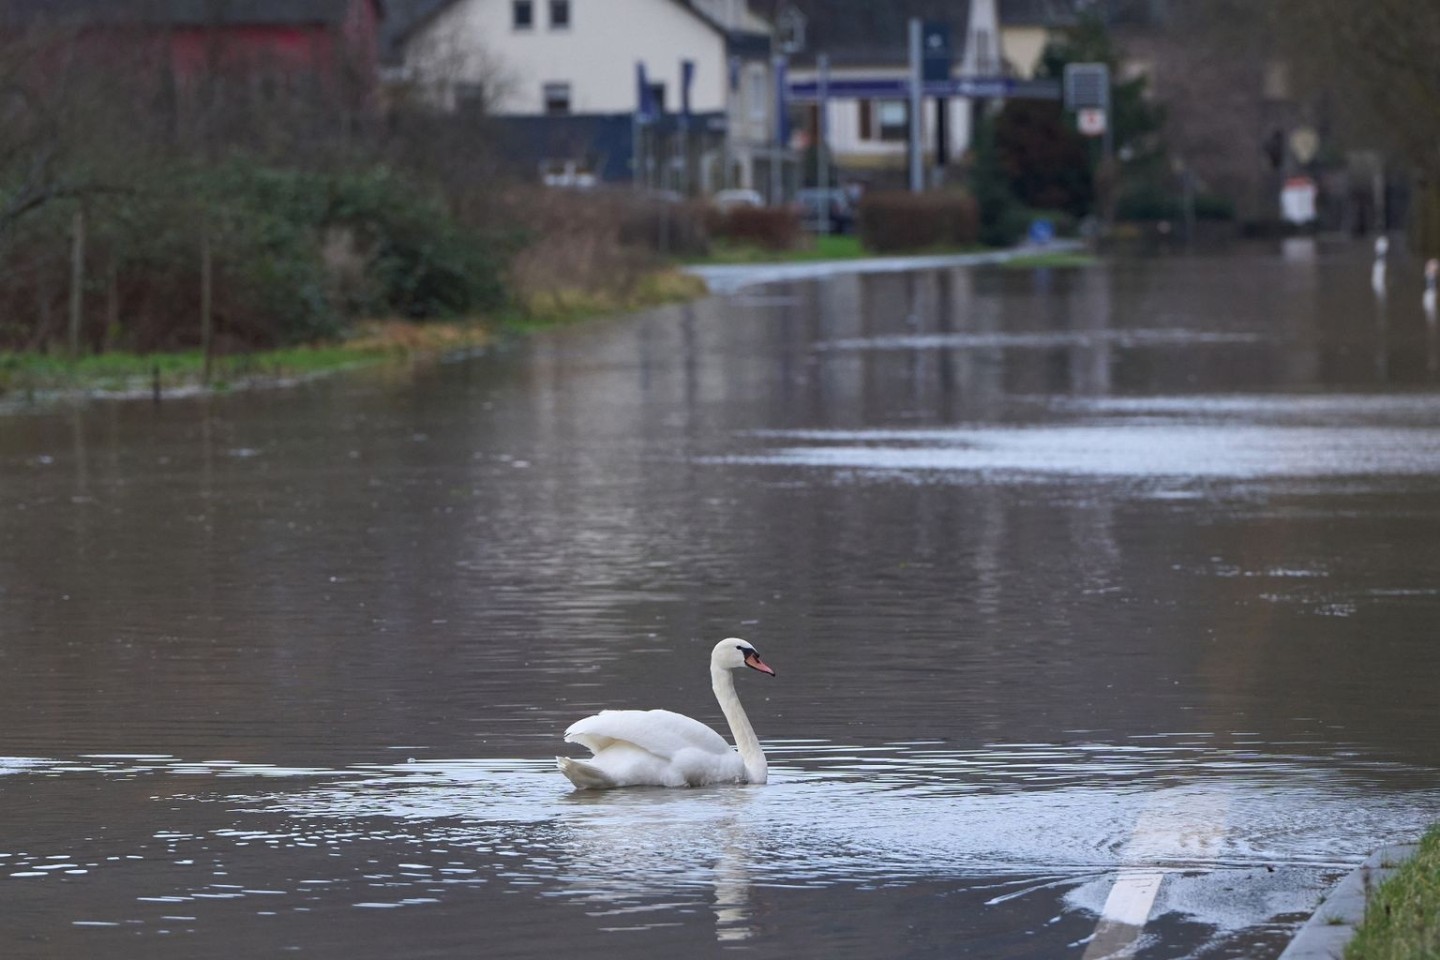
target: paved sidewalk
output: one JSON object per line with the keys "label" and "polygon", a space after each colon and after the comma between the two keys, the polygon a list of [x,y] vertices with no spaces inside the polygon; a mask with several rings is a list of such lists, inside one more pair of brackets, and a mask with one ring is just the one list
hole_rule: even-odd
{"label": "paved sidewalk", "polygon": [[1079,251],[1086,248],[1081,241],[1057,241],[1043,246],[1024,246],[1010,249],[961,254],[881,257],[845,260],[778,263],[694,265],[683,268],[686,272],[702,278],[714,294],[732,294],[752,286],[774,282],[820,278],[851,273],[895,272],[1000,263],[1022,257]]}
{"label": "paved sidewalk", "polygon": [[1280,960],[1340,960],[1358,925],[1363,919],[1370,894],[1403,863],[1415,854],[1419,844],[1405,844],[1384,847],[1376,851],[1359,867],[1347,876],[1332,890],[1281,955]]}

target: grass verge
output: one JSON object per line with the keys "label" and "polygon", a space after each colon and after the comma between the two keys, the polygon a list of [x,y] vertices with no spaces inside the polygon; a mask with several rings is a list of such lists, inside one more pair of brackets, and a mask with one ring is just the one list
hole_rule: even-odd
{"label": "grass verge", "polygon": [[1098,258],[1090,254],[1076,251],[1047,251],[1021,255],[1003,262],[1004,267],[1011,269],[1086,267],[1094,265],[1099,262]]}
{"label": "grass verge", "polygon": [[[814,237],[812,246],[790,251],[775,251],[752,245],[741,245],[720,241],[714,242],[711,255],[686,262],[692,265],[775,264],[899,257],[932,256],[994,252],[998,249],[980,245],[935,247],[881,254],[866,250],[855,235]],[[1002,266],[1014,269],[1085,267],[1097,264],[1100,259],[1092,254],[1071,250],[1053,250],[1025,254],[1003,261]]]}
{"label": "grass verge", "polygon": [[646,273],[631,290],[623,292],[596,292],[556,287],[528,296],[523,304],[506,312],[497,318],[500,328],[517,332],[526,332],[579,321],[606,314],[626,312],[699,298],[706,295],[707,288],[703,280],[673,268]]}
{"label": "grass verge", "polygon": [[807,246],[791,250],[778,251],[751,244],[742,244],[719,240],[713,243],[710,255],[689,262],[696,264],[723,264],[784,263],[858,259],[874,255],[863,249],[857,235],[816,235]]}
{"label": "grass verge", "polygon": [[1440,824],[1426,833],[1415,857],[1400,867],[1397,872],[1374,893],[1367,904],[1365,919],[1345,952],[1345,960],[1432,960],[1440,955]]}
{"label": "grass verge", "polygon": [[351,367],[428,354],[440,354],[482,345],[492,338],[491,330],[478,323],[409,323],[401,320],[363,323],[344,341],[212,357],[208,384],[204,381],[205,359],[199,350],[149,354],[114,352],[72,358],[38,353],[0,352],[0,396],[76,393],[119,396],[158,391],[167,392],[205,387],[220,392],[244,385],[301,379]]}
{"label": "grass verge", "polygon": [[523,333],[606,314],[640,309],[704,296],[705,283],[674,268],[648,273],[625,294],[602,294],[557,290],[494,317],[450,322],[369,321],[358,325],[344,340],[274,350],[212,357],[209,382],[204,381],[204,355],[198,350],[150,354],[111,352],[72,358],[50,354],[0,351],[0,397],[106,396],[115,397],[207,389],[218,392],[303,379],[360,366],[436,357],[485,346],[501,331]]}

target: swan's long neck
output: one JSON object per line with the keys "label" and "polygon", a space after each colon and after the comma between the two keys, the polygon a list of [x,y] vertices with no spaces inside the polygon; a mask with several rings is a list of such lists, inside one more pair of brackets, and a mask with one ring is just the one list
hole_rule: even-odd
{"label": "swan's long neck", "polygon": [[752,727],[735,691],[731,670],[712,665],[712,688],[728,723],[737,748],[744,765],[746,782],[763,785],[767,781],[768,768],[766,759]]}

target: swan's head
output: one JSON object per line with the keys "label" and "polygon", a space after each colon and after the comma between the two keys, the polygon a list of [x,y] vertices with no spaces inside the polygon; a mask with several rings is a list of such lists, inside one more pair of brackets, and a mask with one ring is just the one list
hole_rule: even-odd
{"label": "swan's head", "polygon": [[1388,238],[1381,236],[1376,239],[1374,247],[1377,258],[1383,257],[1387,254],[1389,245]]}
{"label": "swan's head", "polygon": [[1424,269],[1426,280],[1433,281],[1440,277],[1440,260],[1435,259],[1431,259],[1426,262]]}
{"label": "swan's head", "polygon": [[775,677],[775,671],[764,662],[751,644],[743,639],[731,637],[720,641],[712,651],[712,667],[729,670],[747,667]]}

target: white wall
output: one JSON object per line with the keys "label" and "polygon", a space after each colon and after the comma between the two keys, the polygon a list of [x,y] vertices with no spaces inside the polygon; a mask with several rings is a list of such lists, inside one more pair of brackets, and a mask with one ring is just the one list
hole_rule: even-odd
{"label": "white wall", "polygon": [[[570,27],[552,30],[549,21],[549,0],[534,0],[534,26],[527,30],[513,30],[511,0],[460,0],[437,15],[405,44],[405,63],[417,79],[446,87],[455,82],[484,84],[490,109],[503,114],[542,114],[545,83],[569,82],[572,113],[623,113],[636,108],[636,61],[644,62],[650,83],[664,83],[666,111],[677,112],[680,106],[680,60],[687,57],[697,64],[691,90],[692,109],[699,113],[726,109],[727,67],[724,37],[674,0],[570,0]],[[441,93],[442,103],[453,105],[449,93]]]}

